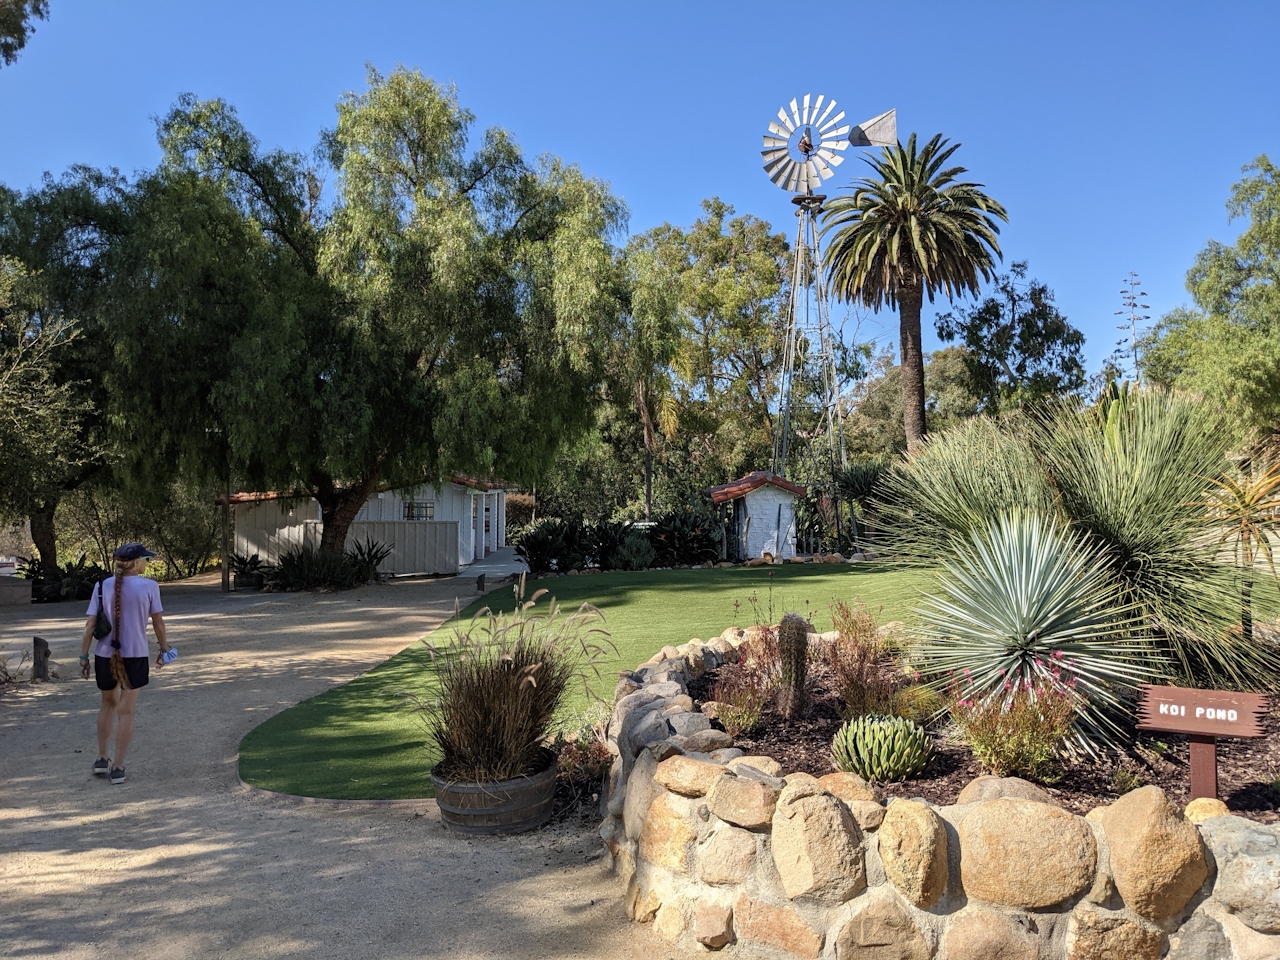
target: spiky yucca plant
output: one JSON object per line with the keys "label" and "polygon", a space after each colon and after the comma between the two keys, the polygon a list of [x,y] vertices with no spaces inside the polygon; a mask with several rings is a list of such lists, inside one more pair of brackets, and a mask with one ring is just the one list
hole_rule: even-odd
{"label": "spiky yucca plant", "polygon": [[1014,689],[1032,689],[1061,679],[1054,674],[1066,669],[1074,680],[1084,737],[1115,730],[1114,718],[1131,690],[1154,673],[1150,647],[1136,629],[1140,625],[1105,568],[1099,548],[1091,548],[1053,519],[1014,511],[971,533],[968,542],[943,558],[937,593],[925,595],[919,614],[914,658],[935,687],[948,687],[963,678],[969,699],[986,701],[1011,696]]}

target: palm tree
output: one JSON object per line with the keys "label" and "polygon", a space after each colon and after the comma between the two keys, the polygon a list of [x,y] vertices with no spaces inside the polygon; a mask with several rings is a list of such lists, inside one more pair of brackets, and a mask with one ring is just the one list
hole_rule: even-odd
{"label": "palm tree", "polygon": [[1005,209],[981,190],[982,184],[955,181],[967,170],[961,166],[943,168],[960,144],[951,145],[938,133],[918,152],[914,133],[905,146],[886,147],[877,158],[867,158],[877,177],[856,179],[852,193],[832,200],[824,216],[823,233],[835,233],[824,259],[834,296],[875,309],[887,304],[900,310],[900,342],[905,429],[910,453],[919,445],[925,434],[925,398],[920,316],[925,292],[931,301],[940,290],[950,299],[963,292],[977,292],[980,281],[994,276],[995,259],[1000,257],[996,219],[1008,221]]}
{"label": "palm tree", "polygon": [[1254,471],[1243,470],[1211,481],[1207,504],[1210,522],[1221,531],[1218,544],[1232,544],[1234,562],[1241,568],[1241,620],[1242,638],[1247,646],[1253,643],[1252,589],[1258,560],[1264,558],[1274,577],[1277,571],[1274,562],[1272,538],[1280,535],[1280,463]]}

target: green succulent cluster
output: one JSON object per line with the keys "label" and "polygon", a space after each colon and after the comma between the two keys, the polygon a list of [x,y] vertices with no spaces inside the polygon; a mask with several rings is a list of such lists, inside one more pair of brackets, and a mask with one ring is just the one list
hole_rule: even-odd
{"label": "green succulent cluster", "polygon": [[839,770],[854,773],[868,781],[889,782],[908,779],[920,773],[928,762],[931,752],[930,741],[924,729],[907,718],[869,714],[848,721],[840,729],[832,741],[832,759]]}

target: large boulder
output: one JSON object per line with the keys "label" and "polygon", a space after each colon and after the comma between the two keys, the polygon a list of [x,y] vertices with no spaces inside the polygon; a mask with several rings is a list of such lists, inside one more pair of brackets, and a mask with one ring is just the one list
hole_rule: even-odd
{"label": "large boulder", "polygon": [[1220,923],[1203,912],[1197,911],[1190,919],[1170,935],[1171,948],[1165,960],[1233,960],[1231,946]]}
{"label": "large boulder", "polygon": [[686,797],[697,797],[704,796],[719,777],[731,776],[722,765],[679,755],[668,757],[658,764],[654,777],[655,781],[666,789]]}
{"label": "large boulder", "polygon": [[1217,876],[1213,889],[1213,896],[1230,909],[1247,926],[1263,934],[1280,934],[1280,825],[1265,826],[1239,817],[1232,816],[1209,819],[1199,829],[1212,851],[1217,865]]}
{"label": "large boulder", "polygon": [[882,896],[873,900],[856,913],[838,934],[836,945],[837,957],[841,960],[930,960],[932,952],[924,936],[905,909],[891,897]]}
{"label": "large boulder", "polygon": [[845,804],[822,790],[812,778],[790,783],[781,791],[772,820],[771,852],[786,895],[792,899],[804,896],[830,903],[842,903],[866,887],[865,866],[861,832]]}
{"label": "large boulder", "polygon": [[885,818],[886,808],[878,802],[871,801],[845,801],[846,805],[857,823],[864,834],[878,829]]}
{"label": "large boulder", "polygon": [[734,906],[734,925],[739,939],[762,943],[788,952],[806,960],[815,960],[821,955],[825,938],[822,932],[814,929],[797,913],[792,908],[775,906],[741,894]]}
{"label": "large boulder", "polygon": [[1103,910],[1092,904],[1086,902],[1080,904],[1072,911],[1068,924],[1066,943],[1066,960],[1158,960],[1163,955],[1167,937],[1161,930],[1123,913]]}
{"label": "large boulder", "polygon": [[[676,711],[666,715],[667,721],[676,735],[688,737],[711,729],[711,719],[704,714],[684,711]],[[698,750],[698,747],[687,748],[693,750]]]}
{"label": "large boulder", "polygon": [[768,826],[772,821],[781,789],[763,778],[727,776],[714,780],[707,796],[707,804],[710,812],[725,822],[750,829],[756,829]]}
{"label": "large boulder", "polygon": [[[704,729],[689,736],[684,745],[685,752],[695,752],[710,753],[715,750],[733,747],[733,738],[722,730]],[[693,716],[703,716],[699,714]]]}
{"label": "large boulder", "polygon": [[1003,798],[981,804],[970,812],[960,824],[961,874],[964,891],[971,898],[1012,907],[1037,908],[1052,906],[1090,889],[1097,863],[1096,841],[1087,822],[1055,806],[1028,800]]}
{"label": "large boulder", "polygon": [[878,790],[862,778],[855,774],[847,772],[835,772],[817,779],[822,788],[838,798],[847,802],[862,801],[880,801],[881,797]]}
{"label": "large boulder", "polygon": [[1187,804],[1183,812],[1184,819],[1193,824],[1199,824],[1216,816],[1229,816],[1230,812],[1225,803],[1216,798],[1202,797],[1194,799]]}
{"label": "large boulder", "polygon": [[683,909],[684,897],[664,903],[658,909],[654,919],[654,931],[667,940],[673,942],[677,941],[685,931],[687,924]]}
{"label": "large boulder", "polygon": [[644,822],[653,800],[666,790],[654,780],[658,762],[650,751],[645,751],[637,759],[626,784],[625,799],[623,811],[623,821],[627,838],[631,840],[639,840]]}
{"label": "large boulder", "polygon": [[756,859],[757,849],[756,837],[746,830],[726,825],[717,830],[708,842],[702,845],[697,854],[697,875],[702,882],[713,885],[736,884],[744,882],[749,876]]}
{"label": "large boulder", "polygon": [[732,908],[699,899],[694,909],[694,936],[699,943],[712,950],[717,950],[725,946],[733,940]]}
{"label": "large boulder", "polygon": [[1017,777],[998,777],[987,775],[981,775],[965,786],[960,792],[956,801],[957,805],[988,801],[1003,798],[1021,799],[1056,805],[1057,801],[1043,788]]}
{"label": "large boulder", "polygon": [[1040,952],[1036,942],[1025,927],[1008,917],[989,908],[971,905],[956,917],[947,930],[944,940],[945,955],[950,960],[1039,960]]}
{"label": "large boulder", "polygon": [[728,763],[735,773],[740,773],[738,766],[749,767],[772,777],[782,777],[782,765],[775,760],[766,756],[742,756]]}
{"label": "large boulder", "polygon": [[1098,813],[1096,818],[1103,827],[1110,850],[1110,869],[1116,888],[1126,905],[1142,916],[1152,920],[1162,920],[1182,910],[1209,875],[1203,846],[1196,828],[1185,820],[1159,787],[1150,786],[1132,790]]}
{"label": "large boulder", "polygon": [[939,816],[925,803],[899,799],[890,804],[879,829],[879,850],[887,877],[907,900],[921,908],[927,908],[937,902],[946,891],[948,867],[948,846],[945,825]]}
{"label": "large boulder", "polygon": [[690,801],[665,792],[654,800],[644,821],[639,841],[639,858],[677,873],[688,873],[697,831],[693,821]]}

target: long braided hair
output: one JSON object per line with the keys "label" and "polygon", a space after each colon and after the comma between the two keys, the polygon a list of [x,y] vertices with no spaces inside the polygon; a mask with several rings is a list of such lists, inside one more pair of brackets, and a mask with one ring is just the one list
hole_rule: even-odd
{"label": "long braided hair", "polygon": [[110,660],[111,674],[123,690],[131,689],[125,668],[121,651],[120,630],[122,611],[122,589],[124,577],[132,570],[136,561],[116,559],[114,566],[113,610],[112,621],[112,654]]}

